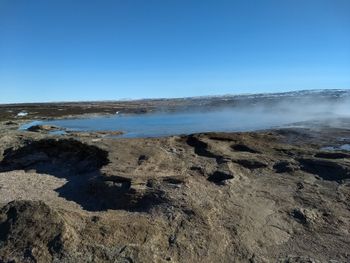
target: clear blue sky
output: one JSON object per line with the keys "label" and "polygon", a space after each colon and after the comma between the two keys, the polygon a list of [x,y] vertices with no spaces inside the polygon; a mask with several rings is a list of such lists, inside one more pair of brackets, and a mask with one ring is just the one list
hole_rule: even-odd
{"label": "clear blue sky", "polygon": [[285,91],[303,89],[336,88],[350,89],[350,0],[210,0],[27,0],[0,0],[0,103],[18,102],[78,100],[96,100],[129,98],[174,97],[217,94]]}

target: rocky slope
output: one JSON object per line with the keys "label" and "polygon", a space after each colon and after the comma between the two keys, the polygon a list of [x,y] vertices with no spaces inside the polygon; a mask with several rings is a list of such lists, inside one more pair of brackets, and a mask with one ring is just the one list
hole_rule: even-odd
{"label": "rocky slope", "polygon": [[314,128],[295,128],[247,133],[214,133],[147,139],[110,139],[106,138],[46,135],[42,133],[16,131],[7,126],[0,131],[0,198],[0,262],[350,262],[350,153],[346,151],[324,151],[322,147],[350,143],[350,126],[345,128],[345,119],[343,128],[320,127]]}

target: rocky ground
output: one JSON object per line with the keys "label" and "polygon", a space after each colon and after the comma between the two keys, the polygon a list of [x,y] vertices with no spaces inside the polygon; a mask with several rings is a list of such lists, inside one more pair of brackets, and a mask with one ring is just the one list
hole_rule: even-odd
{"label": "rocky ground", "polygon": [[0,262],[350,262],[350,151],[326,151],[321,148],[350,143],[350,120],[338,120],[338,126],[327,126],[315,123],[283,129],[245,133],[214,133],[146,139],[113,139],[106,137],[72,134],[57,136],[35,131],[31,132],[18,131],[16,122],[1,122],[0,128]]}

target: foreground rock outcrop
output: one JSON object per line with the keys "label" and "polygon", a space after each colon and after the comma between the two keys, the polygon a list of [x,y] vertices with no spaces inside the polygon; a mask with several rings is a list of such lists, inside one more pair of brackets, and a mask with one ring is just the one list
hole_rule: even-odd
{"label": "foreground rock outcrop", "polygon": [[4,132],[0,133],[0,198],[2,202],[0,212],[0,262],[350,262],[350,164],[349,153],[345,151],[323,151],[322,147],[339,143],[339,138],[350,138],[350,129],[285,129],[255,133],[214,133],[147,139],[113,139],[103,138],[97,141],[95,137],[62,137],[40,133]]}
{"label": "foreground rock outcrop", "polygon": [[65,221],[64,217],[59,213],[41,201],[14,201],[9,203],[0,210],[0,240],[1,244],[0,251],[2,258],[10,261],[12,260],[20,262],[31,261],[44,261],[48,262],[64,254],[68,251],[73,252],[73,248],[74,244],[77,240],[74,231]]}

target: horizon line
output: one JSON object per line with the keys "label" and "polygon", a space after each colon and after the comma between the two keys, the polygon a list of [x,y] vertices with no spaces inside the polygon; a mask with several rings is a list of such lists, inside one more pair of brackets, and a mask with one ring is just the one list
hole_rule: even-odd
{"label": "horizon line", "polygon": [[194,99],[209,98],[232,97],[239,96],[262,95],[285,94],[296,92],[310,92],[333,91],[346,91],[350,90],[350,86],[349,88],[343,88],[341,89],[337,88],[315,89],[308,89],[294,90],[275,92],[270,92],[248,93],[232,93],[212,95],[185,96],[183,97],[161,97],[139,98],[125,98],[106,100],[72,100],[50,101],[24,102],[20,102],[0,103],[0,106],[15,105],[41,104],[50,104],[73,103],[97,103],[120,102],[127,102],[144,101],[167,100],[171,100]]}

